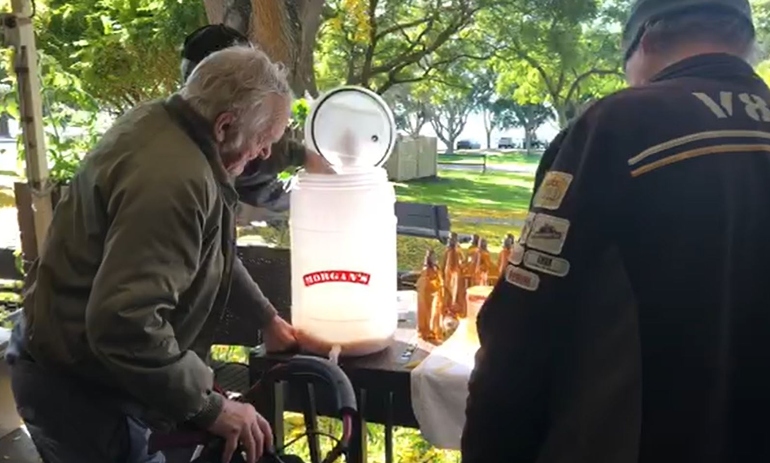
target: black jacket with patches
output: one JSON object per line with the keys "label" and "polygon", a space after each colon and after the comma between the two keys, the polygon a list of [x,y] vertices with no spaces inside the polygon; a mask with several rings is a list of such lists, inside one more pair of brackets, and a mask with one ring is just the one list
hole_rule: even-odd
{"label": "black jacket with patches", "polygon": [[770,90],[745,62],[729,55],[701,55],[670,66],[646,86],[621,91],[591,106],[552,146],[553,161],[538,188],[527,223],[506,272],[480,313],[478,323],[481,345],[470,384],[463,444],[463,463],[729,463],[770,460],[770,199]]}

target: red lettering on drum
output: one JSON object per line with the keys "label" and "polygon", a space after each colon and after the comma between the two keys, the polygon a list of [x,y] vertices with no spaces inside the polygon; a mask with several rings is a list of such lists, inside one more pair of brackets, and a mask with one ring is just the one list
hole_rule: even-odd
{"label": "red lettering on drum", "polygon": [[310,273],[303,276],[304,285],[307,287],[322,283],[348,283],[368,285],[370,280],[371,275],[367,273],[341,270],[334,270],[332,271],[322,271]]}

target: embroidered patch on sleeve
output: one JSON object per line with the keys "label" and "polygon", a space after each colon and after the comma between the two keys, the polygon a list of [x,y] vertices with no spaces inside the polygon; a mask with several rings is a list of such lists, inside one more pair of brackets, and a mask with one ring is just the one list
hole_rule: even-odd
{"label": "embroidered patch on sleeve", "polygon": [[525,252],[525,248],[522,244],[518,243],[514,243],[509,259],[509,263],[514,265],[518,265],[522,262]]}
{"label": "embroidered patch on sleeve", "polygon": [[570,267],[570,263],[566,259],[555,257],[536,251],[528,250],[523,257],[524,266],[530,269],[559,277],[564,277],[569,273]]}
{"label": "embroidered patch on sleeve", "polygon": [[564,172],[552,171],[546,174],[533,200],[533,207],[551,210],[556,210],[560,207],[573,179],[573,175]]}
{"label": "embroidered patch on sleeve", "polygon": [[535,291],[538,289],[540,282],[540,277],[534,273],[513,265],[509,265],[506,269],[505,276],[507,282],[513,285],[529,291]]}
{"label": "embroidered patch on sleeve", "polygon": [[562,251],[570,225],[570,221],[565,219],[552,216],[545,214],[537,214],[532,224],[531,230],[527,239],[527,247],[546,252],[553,255],[559,255]]}
{"label": "embroidered patch on sleeve", "polygon": [[532,228],[532,224],[537,214],[533,212],[529,212],[526,218],[522,227],[521,232],[519,239],[519,244],[526,244],[527,240]]}

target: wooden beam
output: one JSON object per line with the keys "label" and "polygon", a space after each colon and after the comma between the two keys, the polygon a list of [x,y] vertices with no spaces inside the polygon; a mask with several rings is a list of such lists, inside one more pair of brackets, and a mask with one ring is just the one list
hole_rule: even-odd
{"label": "wooden beam", "polygon": [[41,87],[39,77],[34,30],[31,18],[32,8],[30,0],[12,0],[12,10],[15,17],[15,27],[9,28],[6,34],[14,49],[13,58],[14,70],[17,75],[17,84],[19,96],[20,116],[20,123],[23,135],[25,161],[34,217],[34,225],[35,237],[38,247],[44,242],[53,214],[49,174],[45,141],[41,95]]}

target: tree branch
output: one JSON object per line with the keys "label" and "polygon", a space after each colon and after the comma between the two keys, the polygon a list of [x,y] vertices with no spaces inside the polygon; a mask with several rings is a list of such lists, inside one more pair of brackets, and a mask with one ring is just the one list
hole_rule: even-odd
{"label": "tree branch", "polygon": [[435,15],[425,17],[409,22],[395,25],[391,27],[384,29],[375,35],[375,39],[379,40],[392,33],[404,31],[428,22],[435,19]]}
{"label": "tree branch", "polygon": [[[442,66],[451,64],[461,59],[482,60],[487,60],[497,55],[497,51],[493,51],[487,55],[474,55],[466,53],[461,53],[443,60],[435,61],[426,67],[420,66],[418,67],[424,71],[421,75],[409,77],[400,77],[400,72],[403,68],[388,71],[386,81],[376,89],[377,94],[382,94],[393,86],[400,84],[420,82],[430,77],[433,71],[440,71]],[[463,88],[459,85],[442,79],[435,78],[436,82],[457,88]]]}
{"label": "tree branch", "polygon": [[364,62],[362,66],[360,82],[364,87],[368,87],[374,54],[378,43],[377,32],[377,28],[376,11],[379,0],[369,0],[368,14],[369,32],[369,41],[364,56]]}
{"label": "tree branch", "polygon": [[423,46],[422,50],[411,52],[421,41],[425,34],[428,28],[420,34],[406,53],[401,54],[385,64],[376,67],[372,69],[372,75],[384,73],[394,70],[400,71],[402,69],[419,61],[434,52],[451,38],[451,36],[457,32],[469,22],[474,12],[478,11],[478,8],[472,8],[460,12],[456,18],[442,31],[436,37],[429,45]]}
{"label": "tree branch", "polygon": [[619,75],[622,79],[623,74],[616,70],[602,69],[598,69],[594,68],[580,75],[574,80],[569,89],[565,97],[564,102],[571,102],[574,96],[574,93],[578,90],[580,85],[583,81],[589,77],[596,75]]}
{"label": "tree branch", "polygon": [[560,91],[554,85],[549,75],[538,61],[529,55],[518,40],[513,39],[514,52],[517,56],[535,69],[538,73],[543,81],[549,93],[554,100],[558,99]]}

